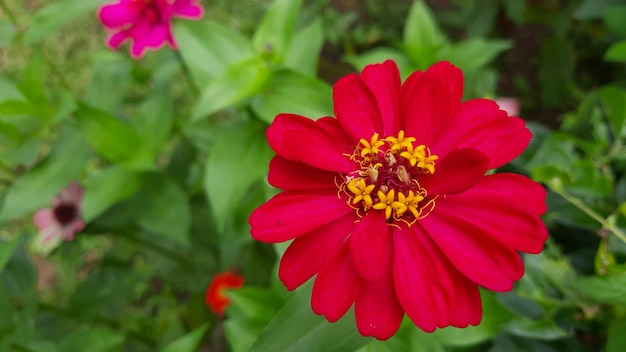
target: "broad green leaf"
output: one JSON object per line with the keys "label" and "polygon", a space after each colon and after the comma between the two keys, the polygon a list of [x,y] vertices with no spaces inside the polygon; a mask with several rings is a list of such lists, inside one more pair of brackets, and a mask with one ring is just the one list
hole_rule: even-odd
{"label": "broad green leaf", "polygon": [[153,173],[148,173],[143,176],[142,182],[141,199],[143,206],[137,220],[141,227],[149,232],[172,240],[180,244],[185,245],[189,245],[189,233],[191,218],[191,212],[186,192],[177,183],[164,175]]}
{"label": "broad green leaf", "polygon": [[[5,333],[9,332],[15,329],[15,320],[13,314],[13,307],[2,286],[0,286],[0,311],[4,313],[0,315],[0,341]],[[0,248],[2,248],[3,243],[0,243]]]}
{"label": "broad green leaf", "polygon": [[174,27],[176,38],[180,52],[198,88],[202,89],[207,86],[212,78],[221,76],[232,64],[240,62],[253,56],[252,46],[249,40],[239,33],[215,23],[207,21],[176,21]]}
{"label": "broad green leaf", "polygon": [[123,335],[105,328],[95,327],[79,329],[78,330],[63,338],[59,343],[59,351],[79,351],[102,352],[118,351],[123,344],[125,339]]}
{"label": "broad green leaf", "polygon": [[0,48],[6,47],[7,46],[12,43],[14,35],[15,35],[15,29],[13,25],[9,22],[5,20],[0,20]]}
{"label": "broad green leaf", "polygon": [[192,352],[197,351],[199,344],[209,328],[209,324],[207,323],[180,338],[174,341],[164,348],[161,352]]}
{"label": "broad green leaf", "polygon": [[277,351],[292,352],[334,352],[353,351],[371,341],[359,334],[355,325],[355,320],[351,309],[344,317],[335,323],[328,323],[324,318],[313,313],[310,306],[310,285],[305,285],[298,290],[293,297],[289,300],[260,334],[249,352],[273,352]]}
{"label": "broad green leaf", "polygon": [[450,44],[443,47],[437,54],[437,59],[448,61],[456,65],[463,71],[474,71],[484,67],[504,51],[512,47],[512,42],[505,40],[488,40],[480,38],[466,40],[455,44]]}
{"label": "broad green leaf", "polygon": [[64,0],[57,2],[51,3],[40,10],[30,18],[28,29],[24,37],[26,43],[33,43],[53,34],[63,25],[85,14],[95,11],[97,7],[107,2],[107,0]]}
{"label": "broad green leaf", "polygon": [[423,0],[415,0],[410,11],[405,23],[404,34],[404,46],[406,51],[413,62],[416,63],[419,69],[425,69],[436,61],[436,56],[438,51],[446,42],[446,38],[439,28],[431,11]]}
{"label": "broad green leaf", "polygon": [[225,292],[229,298],[233,301],[228,308],[228,313],[229,319],[254,318],[269,322],[285,302],[281,298],[277,293],[270,289],[251,286],[247,286],[240,289]]}
{"label": "broad green leaf", "polygon": [[622,352],[626,343],[626,315],[621,316],[617,317],[610,323],[607,334],[606,352]]}
{"label": "broad green leaf", "polygon": [[4,268],[4,267],[8,261],[9,261],[12,256],[14,251],[17,247],[18,241],[15,240],[10,242],[2,240],[0,240],[0,271],[1,273]]}
{"label": "broad green leaf", "polygon": [[321,19],[317,19],[309,25],[296,33],[292,41],[285,58],[283,66],[311,77],[317,77],[318,63],[322,46],[324,42],[324,33]]}
{"label": "broad green leaf", "polygon": [[203,91],[199,100],[192,114],[192,120],[196,121],[222,109],[236,105],[256,94],[263,86],[270,76],[270,70],[262,60],[258,59],[244,61],[229,67],[222,75],[210,81]]}
{"label": "broad green leaf", "polygon": [[626,21],[624,20],[626,17],[626,5],[612,5],[605,8],[604,13],[604,21],[608,29],[622,37],[626,37]]}
{"label": "broad green leaf", "polygon": [[610,46],[606,53],[604,55],[604,60],[613,62],[617,62],[622,63],[626,62],[626,40],[622,40]]}
{"label": "broad green leaf", "polygon": [[13,250],[13,254],[5,265],[3,270],[0,274],[0,285],[3,289],[5,294],[10,298],[18,298],[25,301],[35,298],[36,293],[37,271],[31,259],[26,247],[27,236],[24,236],[18,240],[17,248]]}
{"label": "broad green leaf", "polygon": [[275,73],[262,92],[253,99],[252,103],[252,107],[257,114],[266,122],[271,123],[276,115],[280,113],[292,113],[316,119],[323,116],[332,116],[333,112],[332,89],[325,83],[315,78],[304,76],[299,73],[287,70],[282,70]]}
{"label": "broad green leaf", "polygon": [[264,131],[266,127],[255,124],[249,123],[247,124],[237,124],[223,131],[218,136],[207,161],[204,183],[206,194],[214,210],[218,228],[222,228],[252,184],[264,178],[267,173],[268,166],[272,153],[267,144]]}
{"label": "broad green leaf", "polygon": [[396,351],[392,349],[383,341],[375,340],[371,340],[371,341],[357,350],[355,351],[358,352],[393,352]]}
{"label": "broad green leaf", "polygon": [[573,282],[573,286],[576,290],[595,301],[605,303],[619,305],[626,305],[626,295],[623,294],[626,286],[626,273],[620,273],[618,274],[613,274],[601,277],[599,276],[595,276],[580,278]]}
{"label": "broad green leaf", "polygon": [[26,99],[15,83],[7,78],[0,75],[0,102],[11,100],[20,100],[22,101]]}
{"label": "broad green leaf", "polygon": [[564,338],[568,336],[568,333],[556,324],[554,320],[549,318],[538,321],[525,318],[517,318],[506,325],[506,331],[523,338],[545,340],[555,340]]}
{"label": "broad green leaf", "polygon": [[154,154],[160,151],[164,146],[173,126],[173,113],[172,96],[168,87],[156,90],[140,105],[131,119],[131,123],[139,136],[144,141],[147,148]]}
{"label": "broad green leaf", "polygon": [[36,49],[29,61],[29,63],[24,72],[22,80],[18,86],[20,90],[23,94],[31,103],[45,105],[47,104],[47,98],[46,98],[44,81],[45,73],[45,59],[41,51],[37,50]]}
{"label": "broad green leaf", "polygon": [[500,331],[501,327],[511,319],[514,315],[500,304],[493,293],[485,290],[481,290],[481,298],[483,310],[483,317],[480,324],[476,326],[469,326],[465,328],[456,328],[451,326],[442,329],[438,329],[431,334],[442,344],[449,346],[467,346],[479,343],[493,337]]}
{"label": "broad green leaf", "polygon": [[578,19],[597,19],[602,17],[606,8],[610,2],[610,0],[585,0],[581,5],[577,7],[573,14],[573,18]]}
{"label": "broad green leaf", "polygon": [[275,0],[266,12],[255,32],[252,40],[254,48],[257,52],[275,62],[282,62],[292,40],[293,34],[295,30],[295,26],[302,0]]}
{"label": "broad green leaf", "polygon": [[135,193],[139,188],[141,179],[139,174],[135,172],[121,167],[113,166],[91,177],[87,182],[85,195],[83,203],[83,218],[87,222],[92,220],[114,204],[129,197]]}
{"label": "broad green leaf", "polygon": [[560,167],[567,170],[571,164],[577,161],[577,158],[574,152],[575,148],[574,142],[570,136],[566,134],[558,132],[554,132],[548,136],[539,147],[534,156],[526,165],[526,169],[532,172],[536,168],[546,166]]}
{"label": "broad green leaf", "polygon": [[112,112],[116,112],[121,106],[127,86],[130,80],[130,63],[123,55],[115,52],[107,51],[100,51],[94,58],[94,68],[91,81],[86,92],[85,101],[93,107]]}
{"label": "broad green leaf", "polygon": [[387,60],[392,60],[396,63],[403,78],[408,77],[413,72],[413,68],[407,56],[402,52],[392,48],[380,47],[368,51],[362,54],[346,57],[346,61],[349,63],[359,71],[363,70],[364,67],[370,64],[382,63]]}
{"label": "broad green leaf", "polygon": [[139,169],[151,168],[153,166],[150,153],[137,134],[131,126],[105,111],[96,109],[84,104],[80,103],[76,115],[79,121],[82,130],[90,144],[101,154],[106,158],[113,162],[123,165]]}
{"label": "broad green leaf", "polygon": [[13,218],[27,213],[47,204],[56,193],[70,182],[78,177],[83,171],[90,155],[88,146],[82,134],[74,129],[66,126],[61,132],[57,144],[48,156],[43,161],[23,175],[10,186],[4,198],[4,204],[0,212],[0,224]]}
{"label": "broad green leaf", "polygon": [[606,86],[599,90],[600,101],[602,105],[604,114],[608,120],[614,137],[617,139],[626,135],[626,92],[623,90],[615,86]]}

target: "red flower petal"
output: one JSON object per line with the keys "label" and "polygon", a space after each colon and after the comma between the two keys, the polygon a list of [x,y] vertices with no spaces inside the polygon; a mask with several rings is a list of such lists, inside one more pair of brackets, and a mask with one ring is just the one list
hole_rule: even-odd
{"label": "red flower petal", "polygon": [[102,24],[110,29],[122,27],[128,23],[132,23],[138,21],[140,18],[143,7],[133,6],[129,6],[127,3],[122,2],[114,4],[103,5],[98,12],[98,16]]}
{"label": "red flower petal", "polygon": [[455,200],[460,198],[467,199],[484,199],[497,198],[501,202],[510,202],[513,198],[516,204],[535,215],[543,215],[546,211],[546,191],[540,184],[524,176],[511,173],[497,173],[483,178],[469,190],[454,197]]}
{"label": "red flower petal", "polygon": [[294,162],[277,155],[270,162],[268,180],[271,185],[279,189],[292,190],[303,190],[307,189],[328,188],[337,189],[335,178],[340,176],[336,173],[330,172],[311,167],[305,164]]}
{"label": "red flower petal", "polygon": [[[522,260],[516,252],[502,245],[472,228],[466,228],[460,220],[453,218],[446,218],[440,215],[439,208],[420,221],[422,227],[434,241],[456,268],[471,280],[478,284],[494,291],[502,292],[512,290],[513,282],[522,277],[524,272]],[[497,217],[498,213],[490,215]]]}
{"label": "red flower petal", "polygon": [[333,254],[333,257],[324,264],[315,279],[312,292],[311,303],[312,310],[317,314],[324,315],[329,322],[334,322],[341,318],[347,311],[355,300],[360,287],[360,280],[349,255],[347,241],[339,250]]}
{"label": "red flower petal", "polygon": [[333,88],[334,111],[337,119],[351,138],[357,143],[361,138],[369,140],[374,133],[383,131],[381,115],[375,98],[372,92],[364,82],[355,74],[350,74],[338,80],[335,84]]}
{"label": "red flower petal", "polygon": [[455,128],[450,128],[435,141],[431,147],[434,153],[444,154],[454,148],[472,148],[482,151],[489,159],[489,168],[497,168],[517,157],[526,148],[532,137],[530,131],[526,129],[524,121],[518,118],[507,116],[506,112],[502,111],[494,101],[485,99],[474,99],[462,103],[457,114],[450,123]]}
{"label": "red flower petal", "polygon": [[293,290],[308,280],[319,271],[323,264],[339,249],[341,245],[348,236],[354,227],[356,218],[355,214],[348,214],[330,223],[297,238],[291,243],[283,255],[279,268],[279,277],[288,290]]}
{"label": "red flower petal", "polygon": [[349,240],[350,244],[350,252],[356,268],[358,272],[364,280],[371,281],[378,281],[382,279],[384,275],[389,273],[385,271],[384,262],[387,250],[390,245],[390,229],[386,221],[384,212],[378,211],[370,211],[356,224]]}
{"label": "red flower petal", "polygon": [[482,152],[471,149],[455,149],[440,160],[436,165],[434,174],[425,175],[420,181],[421,186],[425,188],[431,196],[442,194],[446,195],[459,193],[465,191],[474,185],[482,178],[487,170],[488,159]]}
{"label": "red flower petal", "polygon": [[340,149],[330,140],[328,136],[317,130],[303,131],[290,130],[285,132],[283,136],[283,146],[289,150],[291,154],[290,159],[302,162],[316,168],[329,171],[348,173],[359,168],[354,161],[350,160],[349,153]]}
{"label": "red flower petal", "polygon": [[442,263],[446,260],[441,253],[419,226],[412,226],[411,228],[393,229],[393,246],[394,250],[393,267],[394,283],[399,301],[409,317],[418,327],[427,332],[432,332],[437,327],[443,327],[449,325],[451,317],[454,312],[454,303],[456,299],[455,284],[451,278],[450,273]]}
{"label": "red flower petal", "polygon": [[297,237],[335,220],[351,212],[355,212],[347,205],[345,200],[337,198],[337,190],[325,190],[311,191],[285,191],[275,196],[252,212],[249,219],[252,237],[257,241],[272,243],[283,242]]}
{"label": "red flower petal", "polygon": [[357,143],[355,143],[345,131],[341,125],[338,120],[332,117],[323,117],[315,121],[317,126],[317,127],[324,131],[328,136],[339,148],[347,153],[349,153],[353,150]]}
{"label": "red flower petal", "polygon": [[299,130],[304,131],[316,129],[315,122],[308,118],[293,114],[280,114],[275,117],[272,123],[268,128],[266,132],[266,137],[271,148],[279,155],[288,159],[293,160],[292,152],[283,146],[283,140],[285,132],[291,130]]}
{"label": "red flower petal", "polygon": [[432,145],[442,131],[449,127],[450,113],[451,94],[448,82],[445,81],[446,76],[439,72],[434,72],[428,71],[421,73],[418,71],[409,77],[402,86],[402,118],[404,122],[404,128],[406,135],[416,138],[418,144]]}
{"label": "red flower petal", "polygon": [[[431,73],[435,73],[442,76],[445,82],[447,82],[450,90],[450,107],[457,107],[461,102],[463,95],[464,78],[462,71],[448,62],[438,62],[431,66],[427,71]],[[453,109],[450,113],[455,113],[457,109]]]}
{"label": "red flower petal", "polygon": [[222,316],[225,312],[226,308],[231,304],[231,299],[223,293],[226,290],[238,289],[244,286],[244,278],[240,275],[235,274],[231,272],[217,273],[212,279],[205,293],[205,303],[215,315]]}
{"label": "red flower petal", "polygon": [[[513,250],[538,254],[543,248],[543,244],[548,237],[548,233],[545,225],[533,207],[545,206],[545,190],[529,179],[513,174],[495,174],[484,178],[473,188],[464,193],[448,197],[437,202],[437,211],[439,216],[455,223],[470,232],[484,235]],[[515,197],[510,193],[517,193],[519,197]],[[481,190],[485,190],[484,194]]]}
{"label": "red flower petal", "polygon": [[[392,255],[393,251],[391,244],[384,246],[383,258],[379,264],[381,270],[384,274],[378,282],[363,282],[355,301],[355,316],[359,332],[364,336],[372,336],[381,340],[385,340],[391,337],[398,329],[404,315],[404,310],[400,304],[396,295],[392,275]],[[384,236],[390,239],[391,231],[385,231]]]}
{"label": "red flower petal", "polygon": [[399,72],[395,62],[388,60],[381,64],[368,65],[364,68],[360,77],[374,94],[379,110],[380,110],[383,123],[383,132],[385,136],[396,136],[400,129],[401,124],[400,117],[400,102],[401,80]]}

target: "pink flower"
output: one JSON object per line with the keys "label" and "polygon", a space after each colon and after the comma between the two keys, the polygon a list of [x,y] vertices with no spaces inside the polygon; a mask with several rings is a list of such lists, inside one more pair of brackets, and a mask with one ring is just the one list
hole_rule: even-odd
{"label": "pink flower", "polygon": [[136,59],[142,56],[147,48],[156,50],[166,43],[176,50],[177,46],[172,34],[172,26],[170,18],[175,17],[191,19],[200,19],[203,14],[203,8],[195,3],[200,0],[120,0],[116,3],[102,6],[98,13],[101,23],[111,31],[107,44],[114,49],[118,49],[124,41],[129,40],[133,42],[129,50],[132,57]]}
{"label": "pink flower", "polygon": [[482,316],[479,286],[498,292],[509,291],[525,271],[519,252],[540,253],[548,234],[540,215],[544,213],[546,193],[542,186],[524,176],[504,172],[486,175],[488,170],[500,167],[518,156],[528,145],[532,137],[523,120],[509,116],[491,100],[475,99],[462,102],[464,79],[461,70],[446,62],[437,63],[425,71],[413,72],[404,83],[393,61],[366,66],[360,75],[350,74],[338,80],[333,89],[335,117],[323,117],[315,121],[295,114],[279,114],[266,132],[269,144],[277,154],[270,163],[268,182],[282,191],[253,212],[249,218],[252,238],[269,243],[292,241],[281,259],[278,276],[290,291],[315,276],[311,300],[312,310],[332,322],[341,318],[353,304],[357,328],[362,335],[386,340],[396,332],[405,314],[420,328],[428,333],[445,326],[465,327],[479,324]]}
{"label": "pink flower", "polygon": [[59,194],[52,199],[52,208],[45,208],[38,211],[34,214],[33,221],[38,229],[44,242],[48,242],[53,239],[58,238],[67,241],[73,240],[75,234],[83,229],[85,225],[81,219],[84,191],[76,182],[72,182],[65,188],[61,190]]}
{"label": "pink flower", "polygon": [[520,110],[520,108],[519,99],[515,98],[505,97],[499,97],[495,99],[496,104],[503,110],[507,112],[508,115],[513,116],[519,116]]}

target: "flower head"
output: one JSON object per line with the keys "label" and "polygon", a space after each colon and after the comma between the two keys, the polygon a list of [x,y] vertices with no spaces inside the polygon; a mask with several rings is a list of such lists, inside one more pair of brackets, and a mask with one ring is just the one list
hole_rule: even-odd
{"label": "flower head", "polygon": [[61,190],[59,194],[52,199],[52,207],[39,210],[34,214],[33,221],[39,231],[43,241],[48,242],[53,239],[57,238],[67,241],[73,240],[75,234],[83,229],[85,225],[81,219],[84,191],[76,182],[72,182],[68,186]]}
{"label": "flower head", "polygon": [[315,121],[293,114],[279,114],[267,131],[268,143],[277,154],[270,163],[269,182],[283,191],[252,212],[250,219],[252,238],[271,243],[294,239],[280,260],[279,277],[288,289],[295,289],[315,275],[311,301],[313,311],[331,321],[339,320],[353,304],[358,329],[362,335],[386,340],[396,332],[405,313],[421,329],[430,333],[438,327],[477,325],[482,316],[479,286],[496,291],[508,291],[525,272],[518,252],[539,253],[547,236],[547,231],[539,216],[545,212],[545,189],[526,177],[509,173],[485,174],[487,170],[500,167],[520,154],[532,138],[522,119],[507,116],[492,100],[476,99],[463,102],[463,75],[459,69],[446,62],[435,64],[424,72],[416,71],[402,84],[395,62],[388,61],[382,64],[368,65],[359,75],[351,74],[337,81],[333,91],[335,118],[323,117]]}
{"label": "flower head", "polygon": [[171,17],[178,17],[192,19],[200,19],[204,13],[202,7],[196,3],[200,0],[120,0],[115,3],[102,6],[98,13],[99,19],[106,28],[110,30],[111,34],[107,42],[111,48],[118,49],[124,41],[129,40],[133,42],[129,50],[132,57],[137,58],[141,57],[147,48],[156,49],[167,43],[172,48],[177,48],[172,32]]}
{"label": "flower head", "polygon": [[205,303],[215,315],[223,316],[227,307],[231,304],[231,300],[225,293],[226,290],[238,289],[243,287],[244,279],[242,276],[228,271],[229,272],[217,273],[212,279],[205,293]]}

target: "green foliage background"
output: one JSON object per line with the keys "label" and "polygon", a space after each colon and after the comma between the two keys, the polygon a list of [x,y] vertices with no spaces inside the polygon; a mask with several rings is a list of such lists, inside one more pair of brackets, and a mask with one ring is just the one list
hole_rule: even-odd
{"label": "green foliage background", "polygon": [[[105,34],[94,13],[107,0],[0,0],[0,351],[348,351],[371,352],[402,351],[623,351],[626,346],[626,1],[614,0],[361,1],[299,0],[217,0],[203,3],[206,16],[200,21],[176,21],[173,29],[181,50],[151,52],[137,62],[122,51],[113,53],[104,47]],[[351,312],[334,325],[310,312],[310,284],[288,293],[277,279],[276,264],[286,245],[269,246],[251,241],[247,219],[250,212],[276,192],[265,182],[271,153],[263,132],[278,112],[292,112],[315,118],[332,114],[332,83],[344,74],[386,59],[396,60],[403,76],[441,60],[451,61],[466,72],[466,98],[516,96],[534,137],[524,154],[502,169],[528,175],[548,188],[548,212],[543,217],[551,232],[543,254],[523,256],[527,272],[510,293],[482,292],[484,315],[481,325],[464,329],[446,328],[426,335],[406,320],[393,338],[383,342],[360,337]],[[71,242],[42,245],[31,221],[33,212],[48,205],[51,198],[74,179],[86,187],[83,214],[87,227]],[[229,293],[233,301],[224,320],[213,316],[204,304],[204,292],[214,273],[233,269],[245,275],[246,287]]]}

